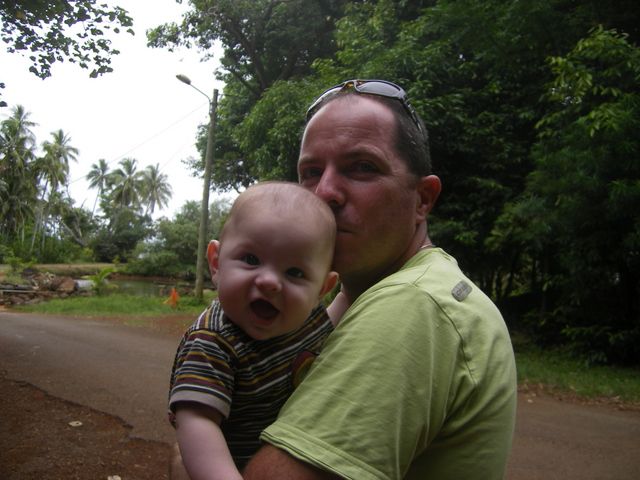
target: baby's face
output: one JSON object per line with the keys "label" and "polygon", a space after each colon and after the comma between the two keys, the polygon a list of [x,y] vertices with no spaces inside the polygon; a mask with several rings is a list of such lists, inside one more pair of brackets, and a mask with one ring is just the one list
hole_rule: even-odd
{"label": "baby's face", "polygon": [[294,331],[301,326],[324,293],[332,254],[326,246],[327,242],[319,241],[317,230],[303,221],[293,223],[257,210],[249,212],[243,212],[242,218],[233,220],[233,224],[228,226],[220,247],[217,277],[219,298],[223,308],[228,317],[254,339],[264,340]]}

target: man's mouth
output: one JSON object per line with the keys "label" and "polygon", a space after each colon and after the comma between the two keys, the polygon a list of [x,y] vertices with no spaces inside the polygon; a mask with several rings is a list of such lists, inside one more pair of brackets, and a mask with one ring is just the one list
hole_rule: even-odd
{"label": "man's mouth", "polygon": [[259,299],[251,302],[250,307],[254,314],[261,318],[266,319],[272,319],[279,314],[279,310],[275,307],[269,302],[263,299]]}

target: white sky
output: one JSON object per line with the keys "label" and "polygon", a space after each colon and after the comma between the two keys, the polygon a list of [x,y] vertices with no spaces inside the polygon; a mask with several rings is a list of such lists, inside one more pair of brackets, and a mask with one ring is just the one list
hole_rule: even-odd
{"label": "white sky", "polygon": [[214,87],[222,93],[223,85],[214,78],[218,58],[204,63],[200,61],[202,54],[195,49],[170,52],[164,49],[146,48],[146,30],[169,21],[179,22],[187,6],[178,4],[173,0],[109,0],[108,4],[118,4],[127,10],[134,21],[135,37],[123,31],[117,35],[110,32],[108,36],[121,53],[111,58],[114,71],[93,79],[89,78],[89,71],[67,62],[54,64],[51,76],[43,81],[28,71],[30,61],[18,54],[9,54],[0,46],[0,80],[7,86],[2,91],[2,98],[10,106],[0,109],[0,120],[7,118],[13,105],[22,104],[31,115],[30,119],[39,125],[33,129],[38,145],[51,138],[50,133],[60,129],[72,137],[71,145],[79,149],[78,161],[70,164],[70,192],[77,205],[92,210],[97,190],[89,190],[85,177],[93,164],[103,157],[113,170],[124,157],[136,158],[139,171],[150,165],[159,164],[161,172],[167,175],[173,190],[172,200],[167,208],[155,212],[154,217],[165,216],[171,218],[187,200],[201,201],[202,193],[202,180],[193,177],[181,160],[198,156],[195,140],[198,125],[208,123],[208,101],[204,96],[175,78],[178,73],[186,74],[195,86],[211,97]]}

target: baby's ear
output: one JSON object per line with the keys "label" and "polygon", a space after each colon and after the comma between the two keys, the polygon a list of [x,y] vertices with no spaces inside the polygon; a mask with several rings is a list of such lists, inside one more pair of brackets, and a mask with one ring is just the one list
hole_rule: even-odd
{"label": "baby's ear", "polygon": [[218,271],[219,259],[220,244],[218,240],[211,240],[207,247],[207,258],[211,276],[212,282]]}
{"label": "baby's ear", "polygon": [[330,271],[327,275],[320,294],[320,298],[324,297],[328,293],[335,287],[338,281],[339,277],[338,273],[334,271]]}

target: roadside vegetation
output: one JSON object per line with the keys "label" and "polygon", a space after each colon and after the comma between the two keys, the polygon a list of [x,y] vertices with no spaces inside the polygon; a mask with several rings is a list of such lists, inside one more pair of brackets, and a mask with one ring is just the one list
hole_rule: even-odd
{"label": "roadside vegetation", "polygon": [[41,303],[17,307],[14,309],[18,311],[77,316],[83,316],[120,317],[124,316],[147,317],[155,317],[165,315],[174,315],[178,314],[195,315],[199,314],[214,296],[213,292],[205,290],[203,302],[198,301],[195,297],[187,295],[181,296],[174,307],[167,302],[168,297],[152,296],[143,296],[120,293],[109,293],[104,295],[84,296],[62,299],[57,299]]}
{"label": "roadside vegetation", "polygon": [[560,348],[551,348],[545,349],[535,346],[527,346],[514,342],[518,375],[518,383],[523,390],[543,391],[552,395],[605,402],[606,403],[640,407],[640,370],[636,368],[630,368],[602,365],[589,365],[583,359]]}

